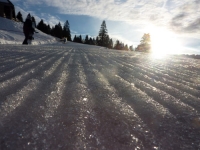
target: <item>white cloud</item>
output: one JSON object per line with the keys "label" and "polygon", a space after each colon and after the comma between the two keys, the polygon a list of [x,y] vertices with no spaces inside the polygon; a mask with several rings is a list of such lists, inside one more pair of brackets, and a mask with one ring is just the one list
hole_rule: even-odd
{"label": "white cloud", "polygon": [[22,14],[24,22],[26,18],[26,17],[28,14],[29,12],[33,17],[34,15],[34,17],[36,21],[36,23],[39,23],[41,20],[42,18],[45,23],[51,25],[49,26],[54,26],[60,22],[63,26],[64,22],[60,21],[60,19],[58,17],[50,15],[51,14],[42,13],[39,17],[38,13],[37,15],[35,11],[26,11],[21,8],[17,6],[15,6],[15,10],[16,14],[20,11]]}
{"label": "white cloud", "polygon": [[[134,23],[151,23],[158,26],[165,26],[174,30],[179,31],[187,29],[191,25],[196,25],[196,21],[200,16],[200,4],[199,0],[190,0],[188,3],[188,0],[178,0],[174,1],[168,0],[61,0],[57,1],[47,0],[28,0],[24,2],[27,5],[41,5],[41,4],[58,8],[58,12],[62,14],[66,14],[87,15],[105,19],[123,21],[134,21]],[[182,18],[181,22],[174,20],[174,16],[175,17],[181,14],[181,13],[185,13],[187,17]]]}

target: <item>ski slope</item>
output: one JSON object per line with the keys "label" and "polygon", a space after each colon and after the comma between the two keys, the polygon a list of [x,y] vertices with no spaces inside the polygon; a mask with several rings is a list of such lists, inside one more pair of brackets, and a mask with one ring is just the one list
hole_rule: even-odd
{"label": "ski slope", "polygon": [[[25,36],[24,38],[23,27],[23,23],[19,22],[15,22],[15,21],[0,17],[0,44],[22,44],[22,41],[23,43]],[[34,36],[35,40],[32,41],[32,45],[50,44],[55,43],[56,43],[56,39],[55,38],[40,31],[36,29],[39,33],[35,33]]]}
{"label": "ski slope", "polygon": [[0,45],[0,149],[65,149],[74,150],[81,149],[94,150],[98,149],[113,150],[137,150],[141,149],[150,150],[167,150],[172,149],[195,150],[200,149],[200,59],[195,59],[183,56],[170,56],[160,59],[155,59],[149,54],[114,51],[95,46],[90,46],[68,42],[67,44],[39,46]]}

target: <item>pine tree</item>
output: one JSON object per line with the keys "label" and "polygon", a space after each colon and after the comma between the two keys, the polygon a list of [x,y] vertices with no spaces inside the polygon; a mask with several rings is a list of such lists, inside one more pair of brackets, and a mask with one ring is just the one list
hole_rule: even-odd
{"label": "pine tree", "polygon": [[53,25],[50,32],[50,35],[55,36],[55,27]]}
{"label": "pine tree", "polygon": [[129,49],[128,50],[128,45],[126,44],[124,48],[124,50],[128,51]]}
{"label": "pine tree", "polygon": [[[37,28],[38,29],[43,32],[47,34],[52,34],[50,35],[55,36],[55,28],[50,29],[52,28],[48,25],[44,23],[43,19],[40,19],[42,20],[38,23]],[[34,17],[31,18],[34,20]]]}
{"label": "pine tree", "polygon": [[147,34],[145,33],[142,38],[140,42],[142,43],[140,44],[149,44],[151,40],[150,39],[150,34],[148,32]]}
{"label": "pine tree", "polygon": [[66,35],[68,41],[72,41],[71,38],[70,26],[68,20],[67,20],[64,25],[63,29],[64,33],[64,35]]}
{"label": "pine tree", "polygon": [[54,36],[60,38],[64,37],[63,36],[63,31],[60,21],[56,26],[55,24],[54,32]]}
{"label": "pine tree", "polygon": [[42,18],[41,21],[38,23],[37,28],[38,29],[42,31],[44,31],[44,22]]}
{"label": "pine tree", "polygon": [[48,23],[47,30],[47,34],[50,34],[51,32],[51,28],[49,24]]}
{"label": "pine tree", "polygon": [[90,36],[89,41],[90,46],[91,45],[94,45],[93,42],[92,38]]}
{"label": "pine tree", "polygon": [[151,43],[150,45],[151,39],[150,38],[150,34],[147,34],[145,33],[142,38],[139,45],[136,47],[135,51],[150,52],[151,48]]}
{"label": "pine tree", "polygon": [[109,42],[108,32],[106,27],[106,23],[104,19],[101,25],[98,37],[99,42],[98,40],[98,45],[101,46],[107,47]]}
{"label": "pine tree", "polygon": [[118,40],[117,40],[115,45],[114,48],[114,49],[121,50],[122,48],[122,43]]}
{"label": "pine tree", "polygon": [[84,44],[90,44],[90,42],[88,36],[89,35],[86,35]]}
{"label": "pine tree", "polygon": [[21,22],[23,22],[23,18],[21,12],[19,11],[17,15],[17,19]]}
{"label": "pine tree", "polygon": [[94,37],[92,40],[92,45],[95,45],[96,43],[96,41]]}
{"label": "pine tree", "polygon": [[99,37],[97,35],[95,45],[100,45]]}
{"label": "pine tree", "polygon": [[109,39],[109,43],[108,48],[112,49],[113,47],[113,43],[112,39]]}
{"label": "pine tree", "polygon": [[73,41],[73,42],[77,42],[77,38],[75,34]]}
{"label": "pine tree", "polygon": [[67,37],[68,34],[67,31],[66,27],[64,25],[63,30],[63,37]]}
{"label": "pine tree", "polygon": [[28,18],[32,19],[31,18],[30,12],[27,16],[27,18]]}
{"label": "pine tree", "polygon": [[82,36],[80,34],[79,39],[79,43],[83,43]]}
{"label": "pine tree", "polygon": [[109,48],[107,47],[109,47],[109,43],[110,39],[108,34],[105,38],[105,47]]}

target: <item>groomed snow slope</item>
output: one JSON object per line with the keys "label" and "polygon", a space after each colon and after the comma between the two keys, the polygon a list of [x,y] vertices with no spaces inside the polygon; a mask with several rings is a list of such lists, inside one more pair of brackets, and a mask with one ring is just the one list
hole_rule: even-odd
{"label": "groomed snow slope", "polygon": [[200,59],[195,59],[182,56],[169,56],[165,58],[155,60],[150,55],[146,54],[122,52],[103,49],[99,47],[70,43],[70,42],[65,45],[37,46],[24,46],[0,45],[0,149],[46,149],[50,150],[63,149],[76,150],[80,149],[93,150],[99,149],[112,150],[137,150],[141,149],[150,150],[176,150],[180,149],[187,150],[194,150],[200,149]]}
{"label": "groomed snow slope", "polygon": [[[15,21],[0,17],[0,44],[22,44],[23,40],[24,40],[23,27],[23,23],[19,22],[15,22]],[[35,40],[33,40],[32,44],[34,45],[45,44],[49,44],[57,42],[55,38],[40,31],[36,29],[39,33],[35,33],[34,36]]]}

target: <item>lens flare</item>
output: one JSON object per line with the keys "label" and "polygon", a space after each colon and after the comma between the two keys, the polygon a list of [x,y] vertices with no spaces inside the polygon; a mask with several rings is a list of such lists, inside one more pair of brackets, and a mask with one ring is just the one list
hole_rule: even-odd
{"label": "lens flare", "polygon": [[155,58],[162,58],[166,56],[168,54],[180,54],[182,49],[180,41],[178,39],[176,34],[163,28],[159,28],[151,26],[146,29],[147,30],[149,30],[151,38],[151,46],[152,56]]}

